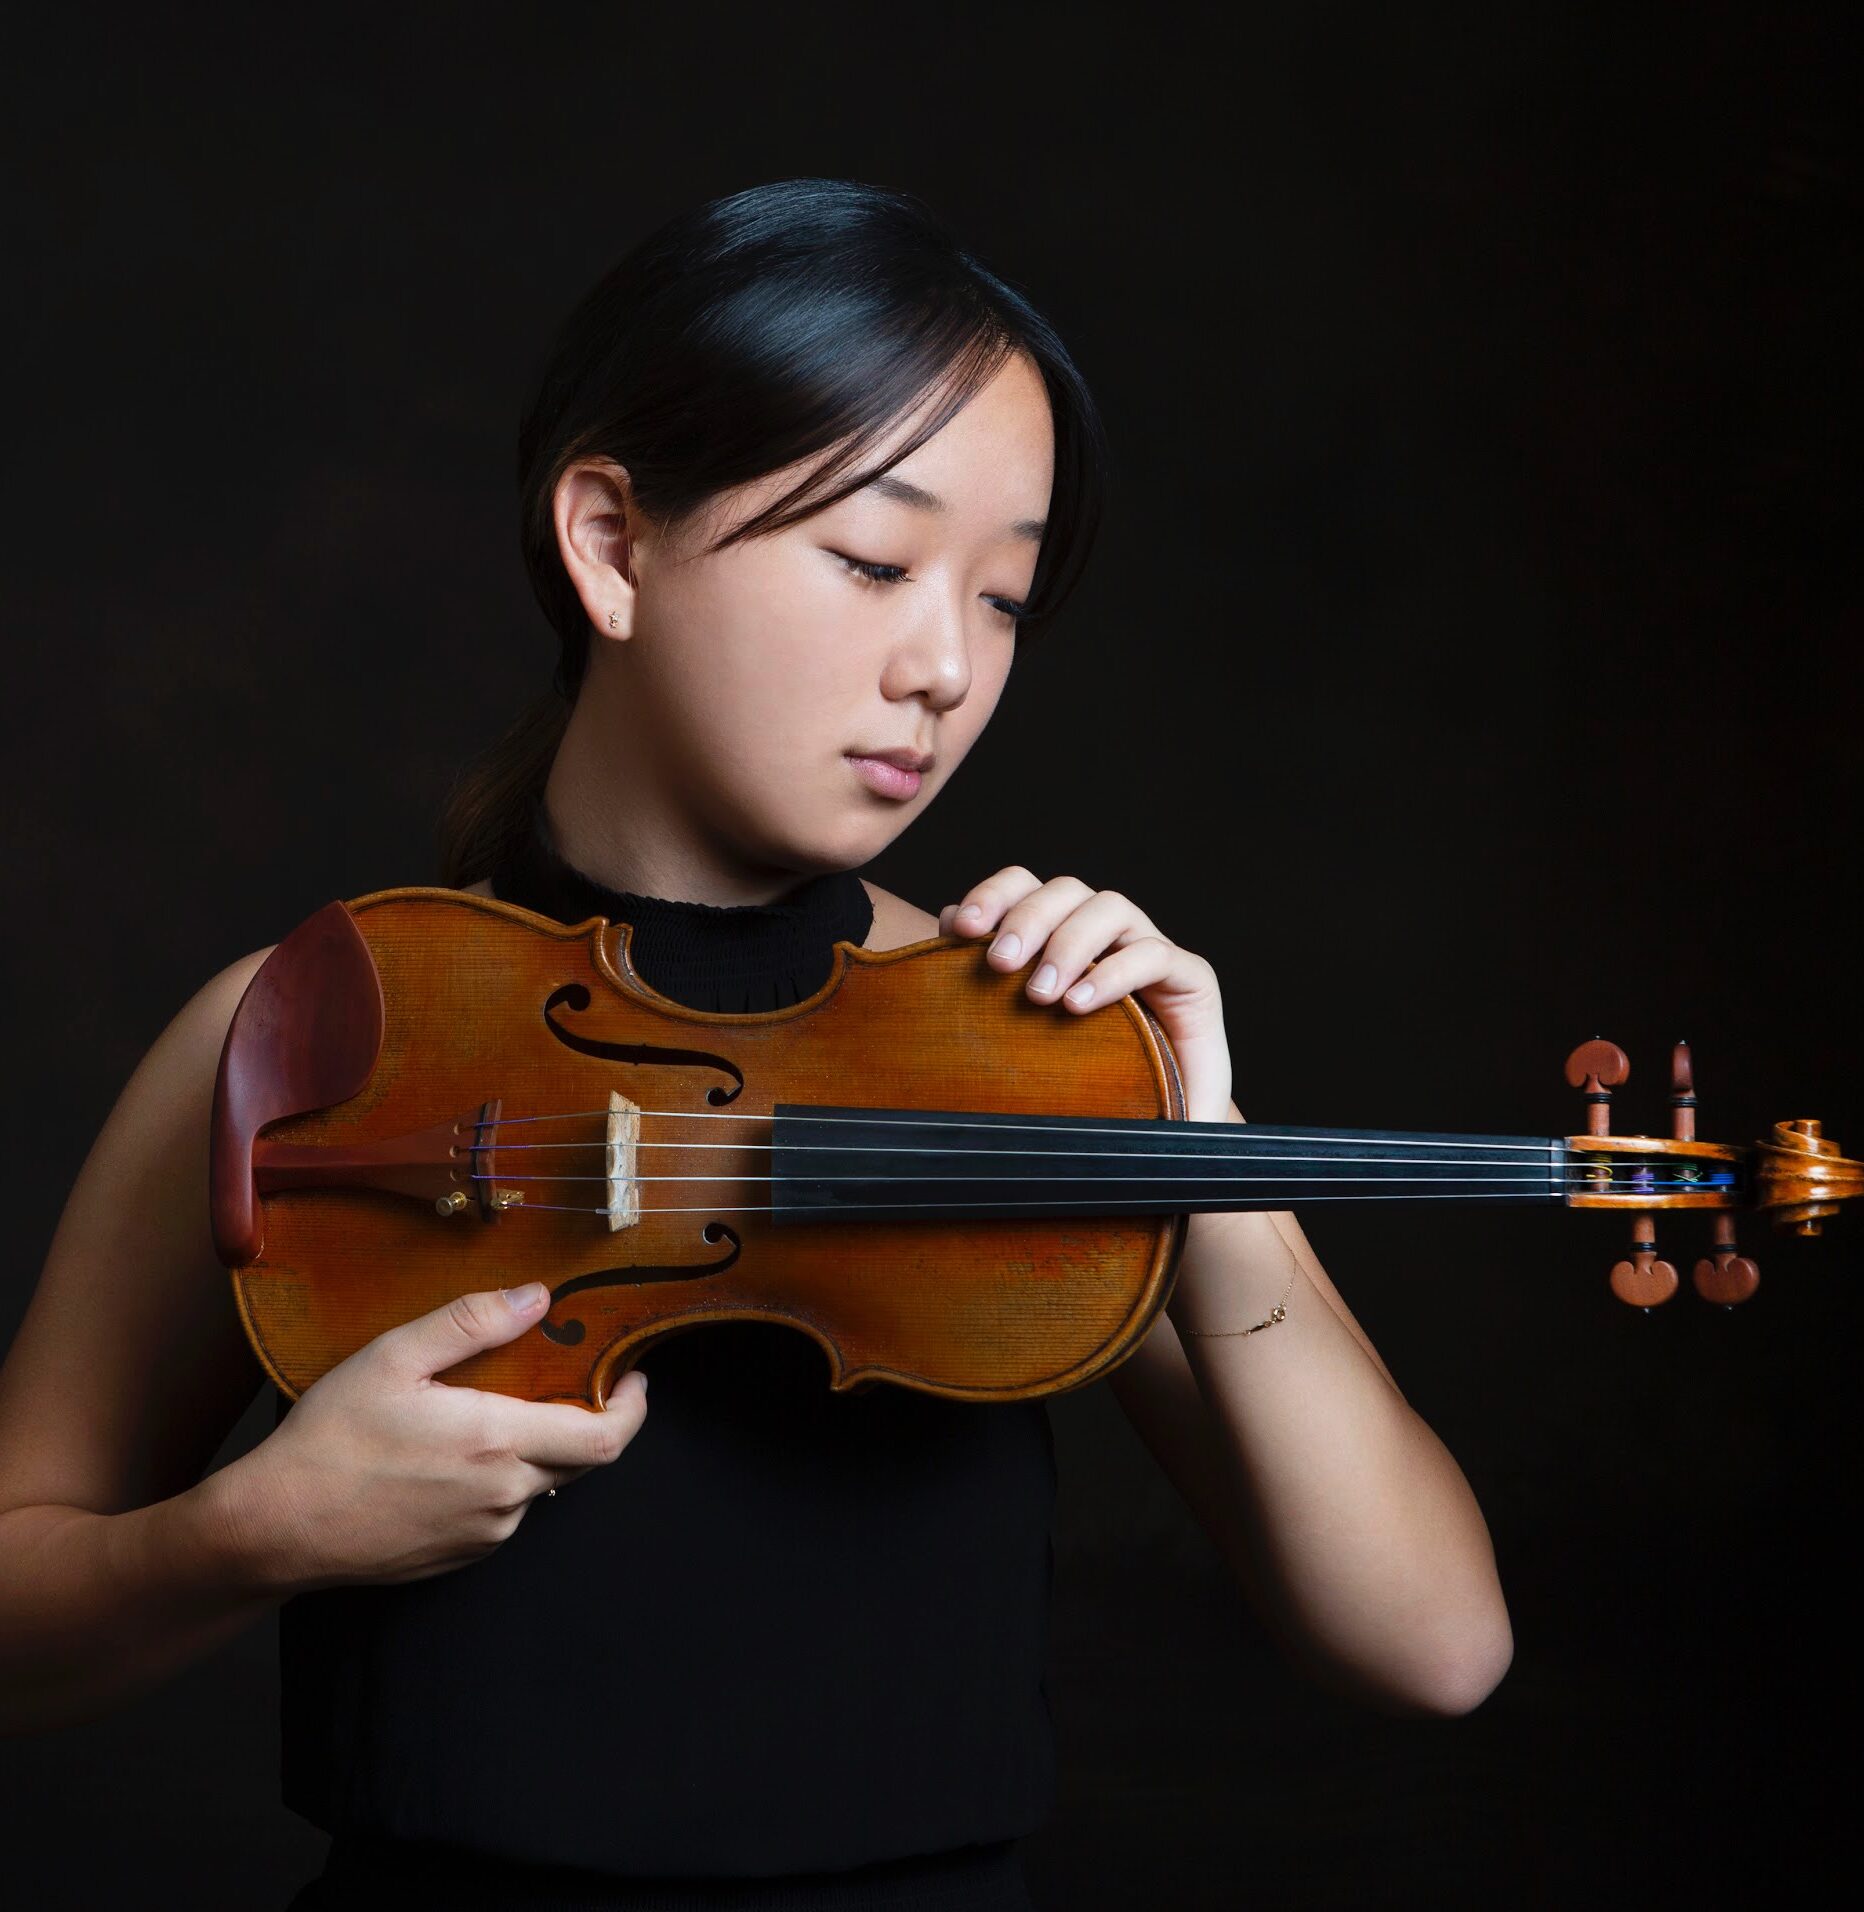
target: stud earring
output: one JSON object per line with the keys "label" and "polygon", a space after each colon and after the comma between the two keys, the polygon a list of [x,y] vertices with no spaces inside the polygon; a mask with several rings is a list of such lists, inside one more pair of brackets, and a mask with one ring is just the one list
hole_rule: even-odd
{"label": "stud earring", "polygon": [[612,610],[608,614],[608,623],[611,630],[617,628],[618,614]]}

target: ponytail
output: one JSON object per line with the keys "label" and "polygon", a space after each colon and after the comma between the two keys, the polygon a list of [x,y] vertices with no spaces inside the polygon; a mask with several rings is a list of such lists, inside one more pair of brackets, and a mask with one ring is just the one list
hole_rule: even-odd
{"label": "ponytail", "polygon": [[541,800],[549,770],[566,729],[571,706],[553,687],[528,707],[506,733],[460,775],[448,796],[438,829],[439,883],[461,889],[495,872],[529,831],[533,809]]}

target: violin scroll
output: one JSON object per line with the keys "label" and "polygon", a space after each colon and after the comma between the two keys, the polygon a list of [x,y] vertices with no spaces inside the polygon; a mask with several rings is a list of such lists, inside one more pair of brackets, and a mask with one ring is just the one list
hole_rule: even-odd
{"label": "violin scroll", "polygon": [[1773,1124],[1770,1137],[1756,1145],[1754,1173],[1756,1205],[1768,1211],[1778,1226],[1793,1226],[1802,1237],[1820,1234],[1824,1219],[1837,1213],[1842,1202],[1864,1193],[1864,1163],[1843,1158],[1835,1141],[1823,1135],[1820,1120],[1803,1118]]}

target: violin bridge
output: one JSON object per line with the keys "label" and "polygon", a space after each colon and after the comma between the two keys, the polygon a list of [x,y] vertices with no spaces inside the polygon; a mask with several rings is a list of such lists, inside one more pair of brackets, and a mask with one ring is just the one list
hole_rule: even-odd
{"label": "violin bridge", "polygon": [[639,1107],[614,1090],[609,1091],[605,1139],[606,1212],[611,1233],[636,1222],[639,1216],[639,1195],[635,1171],[640,1115]]}

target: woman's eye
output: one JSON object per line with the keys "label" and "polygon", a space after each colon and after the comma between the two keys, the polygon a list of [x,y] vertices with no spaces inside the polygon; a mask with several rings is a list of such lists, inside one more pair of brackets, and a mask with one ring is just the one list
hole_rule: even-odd
{"label": "woman's eye", "polygon": [[833,554],[853,573],[875,582],[892,583],[904,580],[906,575],[905,567],[856,559],[838,552]]}
{"label": "woman's eye", "polygon": [[[887,584],[909,581],[907,567],[859,559],[837,551],[830,551],[831,555],[851,573],[872,582]],[[985,602],[1015,623],[1029,615],[1028,605],[1010,599],[986,594]]]}

